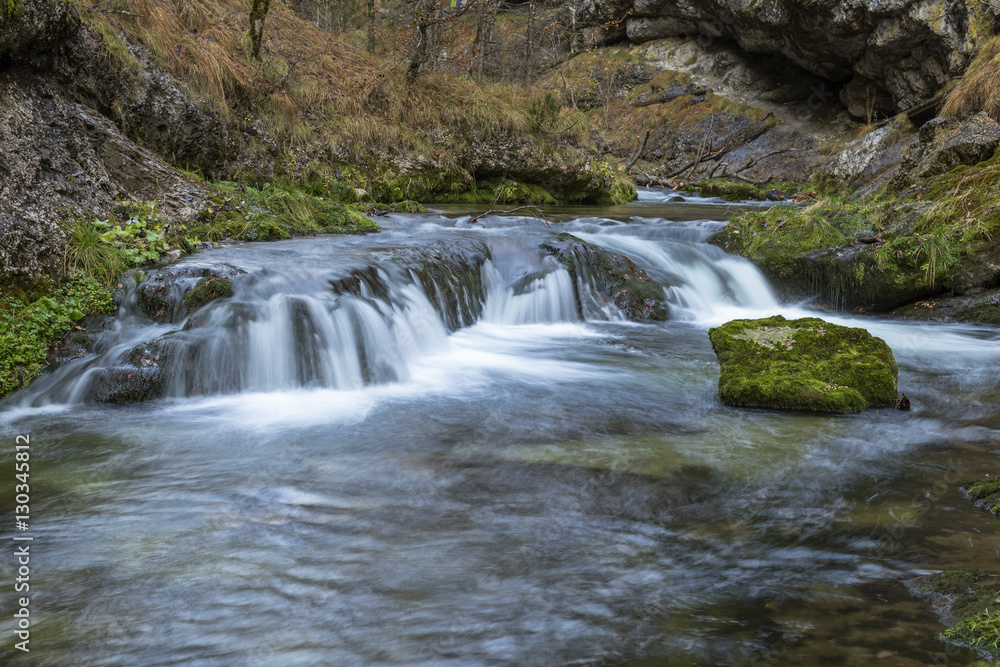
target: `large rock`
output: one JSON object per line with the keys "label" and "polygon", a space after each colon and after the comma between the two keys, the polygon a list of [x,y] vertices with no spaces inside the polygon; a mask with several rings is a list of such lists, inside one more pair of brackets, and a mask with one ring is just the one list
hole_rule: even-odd
{"label": "large rock", "polygon": [[612,304],[629,320],[639,322],[667,320],[669,313],[662,284],[651,277],[624,255],[595,246],[569,234],[561,234],[558,240],[546,241],[542,246],[543,251],[557,258],[567,269],[572,277],[577,295],[577,302],[581,317],[591,317],[606,304]]}
{"label": "large rock", "polygon": [[842,413],[858,412],[871,408],[892,407],[896,402],[897,368],[892,352],[886,343],[863,329],[840,326],[815,318],[788,320],[781,316],[755,320],[735,320],[709,331],[709,336],[720,363],[719,391],[722,402],[730,406]]}
{"label": "large rock", "polygon": [[942,0],[763,0],[755,2],[744,0],[634,0],[629,7],[626,2],[581,0],[577,3],[576,19],[594,26],[604,25],[628,11],[627,32],[636,41],[682,36],[734,42],[747,52],[780,55],[809,72],[844,85],[843,99],[855,116],[864,117],[874,105],[876,111],[890,112],[907,109],[930,98],[952,77],[962,73],[983,37],[988,36],[992,20],[985,3],[968,0],[949,2]]}

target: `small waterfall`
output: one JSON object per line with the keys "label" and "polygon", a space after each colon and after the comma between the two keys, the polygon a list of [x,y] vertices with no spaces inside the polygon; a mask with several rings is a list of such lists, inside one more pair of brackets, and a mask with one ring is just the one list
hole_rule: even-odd
{"label": "small waterfall", "polygon": [[487,263],[483,269],[488,296],[483,315],[485,321],[498,324],[513,325],[540,323],[554,323],[578,320],[577,301],[571,276],[565,268],[560,267],[540,277],[530,277],[518,285],[508,285],[492,263]]}
{"label": "small waterfall", "polygon": [[652,274],[658,273],[665,282],[670,284],[666,291],[672,318],[690,321],[712,321],[753,316],[762,312],[772,314],[780,309],[780,302],[760,271],[747,260],[727,254],[722,250],[703,243],[693,243],[671,240],[665,242],[616,234],[601,234],[574,232],[576,236],[591,243],[622,253],[645,265]]}
{"label": "small waterfall", "polygon": [[[14,399],[24,406],[87,402],[133,403],[152,399],[316,388],[346,390],[409,380],[415,361],[447,350],[451,333],[480,322],[508,326],[622,319],[645,321],[667,318],[667,302],[671,318],[702,322],[779,309],[778,301],[759,272],[749,262],[697,241],[711,230],[701,225],[631,225],[650,239],[621,234],[584,221],[585,230],[569,235],[490,236],[487,244],[477,240],[375,249],[331,270],[321,256],[313,266],[298,265],[294,252],[274,266],[184,263],[136,277],[119,297],[119,311],[83,357],[42,378]],[[233,296],[185,304],[185,298],[200,282],[229,279]]]}

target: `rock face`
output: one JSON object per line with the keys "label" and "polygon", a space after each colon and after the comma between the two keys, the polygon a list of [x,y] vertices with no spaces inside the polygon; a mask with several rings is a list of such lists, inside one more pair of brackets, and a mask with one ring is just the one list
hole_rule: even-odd
{"label": "rock face", "polygon": [[858,412],[871,408],[891,407],[896,403],[897,367],[889,346],[863,329],[834,325],[817,318],[790,320],[776,316],[757,320],[736,320],[709,331],[709,336],[720,363],[719,391],[722,402],[730,406],[842,413]]}
{"label": "rock face", "polygon": [[992,20],[984,4],[969,0],[950,2],[937,0],[763,0],[754,3],[743,0],[579,0],[576,11],[577,20],[593,26],[606,25],[627,14],[625,23],[628,37],[637,42],[680,36],[708,41],[719,39],[733,42],[749,53],[781,55],[806,71],[843,85],[842,97],[854,116],[864,117],[871,106],[886,112],[908,109],[934,95],[949,78],[962,72]]}
{"label": "rock face", "polygon": [[[159,157],[135,144],[98,108],[114,97],[113,82],[98,82],[91,69],[102,60],[97,45],[87,39],[68,4],[56,0],[34,0],[17,3],[17,11],[8,16],[0,12],[0,280],[31,280],[55,269],[62,257],[65,238],[56,221],[76,217],[107,218],[118,199],[160,200],[166,217],[181,217],[203,206],[207,195],[201,187],[189,183]],[[155,96],[147,94],[141,97],[148,105]]]}

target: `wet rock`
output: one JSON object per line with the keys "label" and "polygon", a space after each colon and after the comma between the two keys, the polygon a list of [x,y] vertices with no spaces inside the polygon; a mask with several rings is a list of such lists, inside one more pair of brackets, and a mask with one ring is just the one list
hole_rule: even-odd
{"label": "wet rock", "polygon": [[184,305],[188,313],[192,313],[213,300],[232,297],[233,293],[232,283],[229,277],[214,275],[200,279],[185,295],[183,299]]}
{"label": "wet rock", "polygon": [[975,650],[984,658],[991,661],[1000,660],[1000,646],[997,639],[1000,635],[1000,612],[995,601],[1000,593],[1000,583],[996,582],[997,576],[984,571],[969,569],[956,569],[919,577],[907,582],[907,586],[913,593],[930,601],[944,622],[952,625],[940,635],[946,641]]}
{"label": "wet rock", "polygon": [[91,399],[98,403],[131,404],[160,398],[163,394],[167,378],[166,372],[161,367],[147,367],[121,366],[102,370],[95,382],[91,391]]}
{"label": "wet rock", "polygon": [[995,515],[1000,517],[1000,478],[988,478],[965,484],[962,489],[966,496]]}
{"label": "wet rock", "polygon": [[[559,239],[543,243],[542,249],[557,258],[567,269],[572,277],[577,295],[578,308],[582,308],[587,299],[581,292],[582,283],[593,288],[599,301],[612,302],[625,317],[634,322],[661,321],[668,319],[669,311],[664,298],[663,286],[654,280],[625,256],[596,246],[568,234],[561,234]],[[580,312],[581,317],[586,317],[586,313]]]}
{"label": "wet rock", "polygon": [[891,313],[895,316],[921,320],[946,322],[955,321],[965,321],[1000,326],[1000,290],[974,290],[969,294],[951,297],[937,297],[918,301],[898,308]]}
{"label": "wet rock", "polygon": [[454,245],[425,248],[403,249],[396,251],[392,260],[412,272],[450,331],[469,326],[479,319],[482,314],[486,296],[482,276],[482,266],[490,257],[489,249],[484,245],[478,243],[471,246]]}
{"label": "wet rock", "polygon": [[897,367],[892,353],[887,344],[860,328],[843,327],[815,318],[791,320],[777,316],[756,320],[736,320],[710,330],[709,336],[720,363],[719,393],[722,402],[729,406],[841,413],[859,412],[871,408],[893,407],[896,401]]}
{"label": "wet rock", "polygon": [[231,278],[245,272],[235,267],[184,265],[163,267],[148,275],[143,272],[131,272],[122,277],[116,297],[118,305],[131,299],[142,314],[154,321],[177,323],[183,320],[187,315],[215,298],[232,295]]}

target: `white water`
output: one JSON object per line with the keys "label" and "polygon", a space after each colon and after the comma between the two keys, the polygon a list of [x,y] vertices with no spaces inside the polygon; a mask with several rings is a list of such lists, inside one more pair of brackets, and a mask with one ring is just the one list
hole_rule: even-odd
{"label": "white water", "polygon": [[[717,364],[704,330],[721,317],[816,314],[801,306],[776,303],[750,264],[699,243],[717,222],[587,218],[550,228],[487,219],[479,231],[426,215],[370,238],[324,238],[227,247],[189,260],[228,263],[247,270],[232,300],[207,306],[176,339],[185,345],[170,399],[137,407],[65,404],[2,410],[4,436],[31,431],[44,561],[37,632],[39,664],[170,665],[252,665],[875,664],[885,649],[907,667],[934,663],[942,654],[935,617],[897,583],[919,568],[993,567],[996,521],[955,492],[953,483],[995,470],[1000,332],[986,327],[921,325],[883,319],[822,316],[867,327],[893,344],[900,366],[900,387],[914,399],[914,411],[878,410],[848,417],[728,409],[717,402]],[[664,283],[674,303],[671,322],[625,325],[574,303],[567,273],[535,247],[563,229],[624,252]],[[481,278],[491,280],[480,315],[446,327],[440,313],[469,296],[445,276],[424,290],[410,269],[385,263],[386,248],[415,242],[450,245],[486,237],[495,251]],[[140,341],[154,340],[186,324],[152,325],[132,309],[114,347],[41,380],[19,398],[59,403]],[[378,266],[383,274],[349,295],[328,288],[357,266]],[[186,393],[196,378],[203,393]],[[200,375],[185,378],[185,362]]]}

